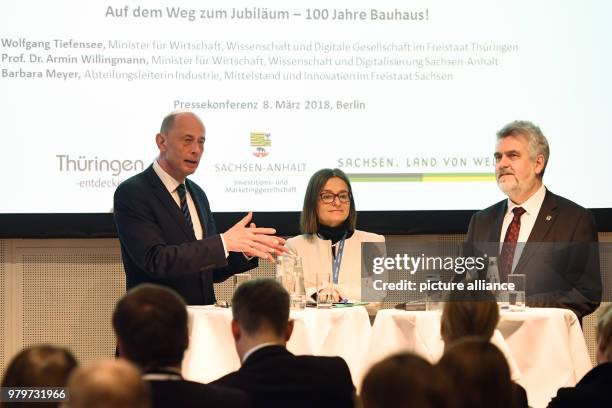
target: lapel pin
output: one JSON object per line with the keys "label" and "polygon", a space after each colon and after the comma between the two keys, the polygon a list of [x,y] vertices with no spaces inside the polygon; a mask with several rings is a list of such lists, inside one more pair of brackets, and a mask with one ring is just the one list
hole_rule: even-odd
{"label": "lapel pin", "polygon": [[553,218],[552,217],[551,215],[547,215],[545,219],[547,220],[545,221],[549,221]]}

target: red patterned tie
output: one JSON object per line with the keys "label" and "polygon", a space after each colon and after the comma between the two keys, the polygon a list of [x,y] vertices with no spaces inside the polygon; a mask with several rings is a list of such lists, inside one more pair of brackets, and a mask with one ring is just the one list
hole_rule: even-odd
{"label": "red patterned tie", "polygon": [[507,229],[500,257],[500,282],[507,282],[507,276],[511,273],[512,269],[513,259],[521,225],[520,218],[526,211],[523,207],[515,207],[512,211],[514,215],[513,219]]}

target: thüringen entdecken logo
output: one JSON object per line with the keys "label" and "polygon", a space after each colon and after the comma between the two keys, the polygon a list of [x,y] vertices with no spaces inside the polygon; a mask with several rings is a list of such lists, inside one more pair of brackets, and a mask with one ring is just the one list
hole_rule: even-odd
{"label": "th\u00fcringen entdecken logo", "polygon": [[119,176],[124,172],[139,172],[144,170],[144,164],[143,160],[120,159],[108,158],[100,158],[97,156],[91,157],[83,155],[76,156],[71,156],[67,154],[57,154],[56,157],[58,161],[58,168],[60,172],[92,172],[111,173],[112,176]]}

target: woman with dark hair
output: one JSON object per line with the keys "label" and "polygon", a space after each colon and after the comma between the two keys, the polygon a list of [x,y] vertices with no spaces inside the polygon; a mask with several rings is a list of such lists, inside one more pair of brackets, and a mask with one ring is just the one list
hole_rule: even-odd
{"label": "woman with dark hair", "polygon": [[414,408],[448,408],[452,397],[448,389],[448,384],[438,370],[422,357],[408,353],[400,353],[386,358],[372,367],[365,376],[362,384],[360,396],[361,408],[409,407]]}
{"label": "woman with dark hair", "polygon": [[[66,387],[69,375],[78,365],[76,360],[72,354],[67,350],[63,348],[50,345],[36,345],[23,350],[15,356],[9,364],[7,368],[1,384],[2,387]],[[59,406],[59,402],[47,403],[36,402],[28,403],[15,403],[15,406],[25,407],[30,406],[38,408]]]}
{"label": "woman with dark hair", "polygon": [[[441,318],[441,336],[445,345],[445,350],[454,345],[456,341],[466,338],[487,340],[491,341],[500,318],[499,309],[494,293],[486,291],[474,292],[469,290],[461,292],[452,292],[444,306]],[[527,395],[523,387],[511,381],[511,385],[513,401],[512,408],[527,407]],[[506,361],[506,365],[510,371],[508,362],[503,354],[496,346],[492,344],[499,352]]]}
{"label": "woman with dark hair", "polygon": [[466,336],[479,336],[487,339],[491,339],[498,324],[500,318],[498,305],[493,294],[489,292],[485,292],[473,293],[469,291],[465,291],[461,293],[452,292],[447,302],[445,302],[441,318],[441,336],[445,344],[448,345],[454,341]]}
{"label": "woman with dark hair", "polygon": [[510,371],[505,357],[497,347],[482,337],[468,336],[454,342],[447,347],[437,366],[446,377],[451,387],[451,396],[457,408],[506,408],[527,407],[526,399],[519,401],[521,397],[517,391],[510,377]]}
{"label": "woman with dark hair", "polygon": [[361,298],[361,242],[384,242],[384,236],[356,230],[357,213],[350,183],[345,173],[338,169],[321,169],[312,176],[307,186],[300,221],[302,235],[287,240],[288,249],[302,258],[303,262],[305,283],[308,295],[313,295],[316,290],[316,273],[330,271],[337,291],[334,301],[349,300],[358,302]]}

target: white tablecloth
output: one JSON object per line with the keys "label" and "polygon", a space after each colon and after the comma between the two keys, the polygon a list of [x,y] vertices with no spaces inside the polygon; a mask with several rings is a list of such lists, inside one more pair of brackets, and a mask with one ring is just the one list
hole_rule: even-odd
{"label": "white tablecloth", "polygon": [[[574,313],[566,309],[536,308],[529,308],[523,312],[502,312],[498,329],[502,339],[492,339],[507,355],[511,364],[513,359],[520,373],[520,377],[517,382],[524,386],[528,393],[529,405],[535,407],[545,407],[560,387],[574,385],[592,367],[585,341],[577,318]],[[404,351],[415,352],[434,363],[442,355],[443,343],[440,334],[440,312],[414,312],[389,309],[378,311],[372,331],[371,341],[364,369],[368,369],[370,366],[393,353]]]}
{"label": "white tablecloth", "polygon": [[[294,331],[286,347],[293,353],[299,355],[340,356],[346,361],[356,384],[361,377],[370,338],[371,328],[367,311],[362,307],[349,307],[345,308],[323,310],[319,309],[307,309],[303,311],[291,311],[291,318],[295,320]],[[234,341],[230,330],[231,310],[207,306],[188,306],[190,334],[190,345],[184,357],[182,369],[184,377],[190,380],[207,383],[238,369],[241,365],[234,346]]]}

